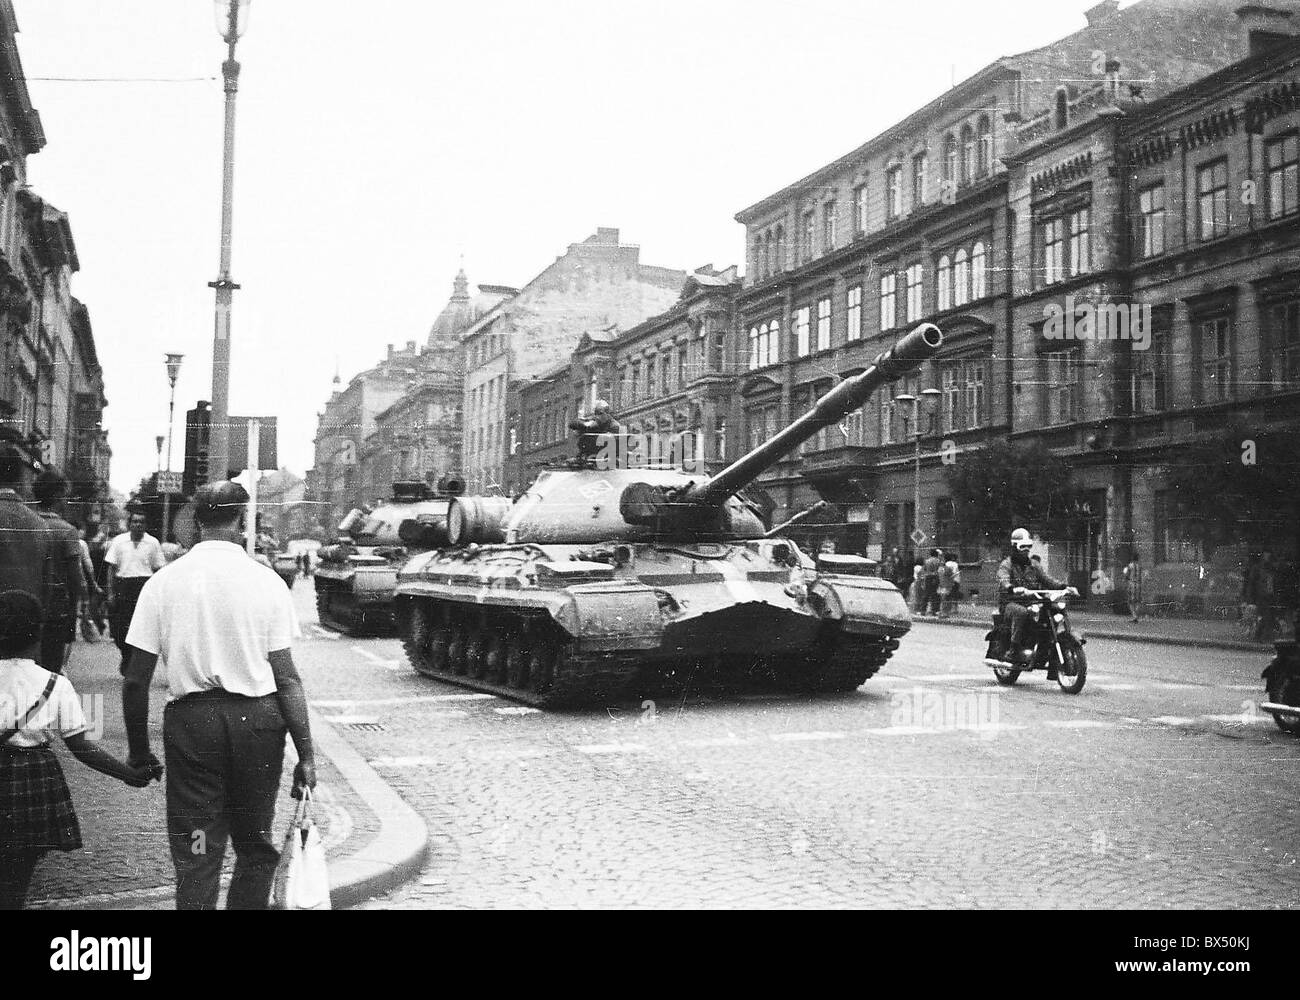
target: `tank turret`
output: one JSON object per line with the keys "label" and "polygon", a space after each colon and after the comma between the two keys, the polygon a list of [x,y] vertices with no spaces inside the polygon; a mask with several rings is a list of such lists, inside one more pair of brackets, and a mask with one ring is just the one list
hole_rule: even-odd
{"label": "tank turret", "polygon": [[713,477],[666,466],[640,465],[612,434],[601,448],[587,443],[576,460],[543,471],[520,497],[453,497],[447,513],[447,545],[413,558],[402,570],[397,585],[397,613],[409,656],[420,672],[543,705],[588,698],[650,670],[663,674],[693,664],[695,677],[765,676],[788,688],[835,691],[855,688],[879,668],[911,626],[904,600],[893,584],[827,563],[823,570],[788,539],[770,537],[765,508],[745,491],[762,474],[824,428],[842,420],[878,391],[932,357],[944,339],[936,326],[923,324],[900,339],[861,373],[845,379],[801,417]]}

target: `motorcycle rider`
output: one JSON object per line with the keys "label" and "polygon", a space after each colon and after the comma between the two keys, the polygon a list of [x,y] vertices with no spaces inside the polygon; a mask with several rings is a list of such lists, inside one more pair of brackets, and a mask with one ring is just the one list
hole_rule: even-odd
{"label": "motorcycle rider", "polygon": [[1031,561],[1030,553],[1033,543],[1028,530],[1018,527],[1011,535],[1012,554],[1002,561],[997,572],[1000,614],[1010,621],[1010,647],[1008,653],[1013,662],[1027,662],[1032,658],[1033,650],[1024,648],[1024,632],[1030,621],[1028,607],[1017,600],[1028,590],[1061,589],[1066,585],[1047,575],[1038,563]]}

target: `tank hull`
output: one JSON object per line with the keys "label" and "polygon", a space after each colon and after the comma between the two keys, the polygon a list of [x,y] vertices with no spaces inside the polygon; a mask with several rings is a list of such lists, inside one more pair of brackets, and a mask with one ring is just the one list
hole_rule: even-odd
{"label": "tank hull", "polygon": [[314,578],[318,617],[323,626],[342,632],[361,634],[391,632],[394,627],[394,594],[399,568],[387,564],[354,566],[325,563],[317,569]]}
{"label": "tank hull", "polygon": [[898,589],[882,581],[820,573],[804,558],[786,541],[752,540],[684,549],[653,545],[630,547],[622,566],[588,562],[577,546],[483,546],[474,550],[425,554],[404,567],[396,588],[397,619],[411,664],[421,674],[543,707],[558,707],[687,688],[719,691],[754,686],[809,692],[852,690],[874,675],[910,628],[910,617]]}

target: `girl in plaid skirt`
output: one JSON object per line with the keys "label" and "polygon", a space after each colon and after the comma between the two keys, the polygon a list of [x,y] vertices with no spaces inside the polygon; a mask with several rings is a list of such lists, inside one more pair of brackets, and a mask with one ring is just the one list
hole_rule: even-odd
{"label": "girl in plaid skirt", "polygon": [[86,738],[87,723],[78,697],[67,678],[44,670],[34,661],[40,650],[42,609],[36,598],[24,591],[10,590],[0,593],[0,910],[21,909],[37,862],[49,850],[72,851],[82,846],[80,831],[63,772],[49,744],[54,735],[62,736],[70,752],[85,765],[135,787],[145,787],[156,773],[127,766]]}

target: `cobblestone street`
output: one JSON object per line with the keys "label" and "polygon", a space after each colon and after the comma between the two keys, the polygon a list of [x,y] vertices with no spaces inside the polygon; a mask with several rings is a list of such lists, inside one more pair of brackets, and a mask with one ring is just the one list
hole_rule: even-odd
{"label": "cobblestone street", "polygon": [[[1073,698],[1035,674],[1004,690],[982,666],[981,634],[920,623],[881,673],[852,695],[814,699],[761,695],[613,705],[581,712],[545,713],[422,678],[409,670],[396,639],[341,637],[309,624],[300,659],[312,703],[429,823],[431,856],[419,880],[367,905],[378,908],[564,906],[1171,907],[1292,907],[1300,901],[1296,830],[1300,745],[1255,711],[1263,656],[1094,639],[1088,686]],[[295,590],[305,622],[315,619],[302,581]]]}

